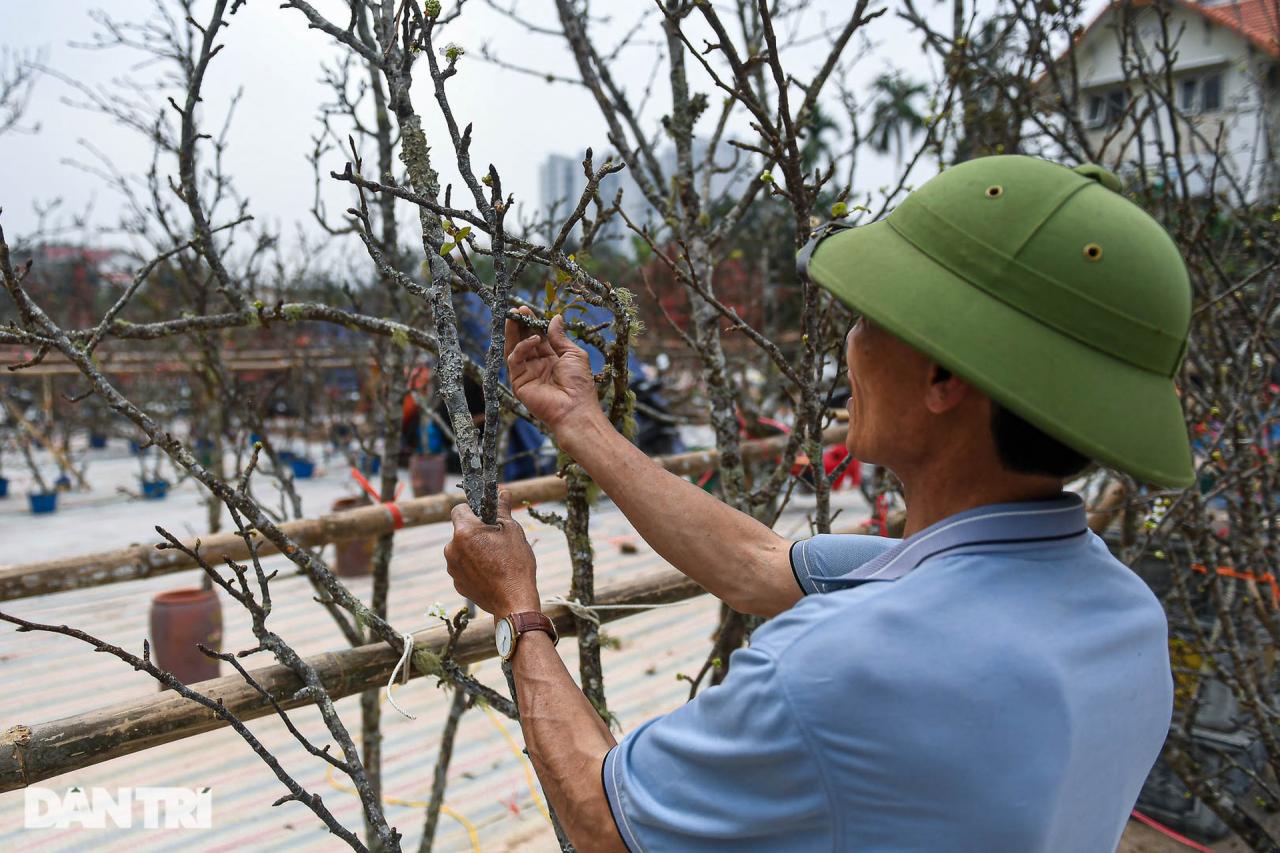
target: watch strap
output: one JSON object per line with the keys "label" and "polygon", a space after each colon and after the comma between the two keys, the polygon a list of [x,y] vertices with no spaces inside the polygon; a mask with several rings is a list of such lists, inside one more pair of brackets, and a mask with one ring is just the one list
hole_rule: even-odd
{"label": "watch strap", "polygon": [[510,614],[508,618],[512,625],[516,640],[524,633],[531,631],[543,631],[550,636],[554,644],[558,643],[558,633],[551,619],[541,612],[537,611],[524,611]]}

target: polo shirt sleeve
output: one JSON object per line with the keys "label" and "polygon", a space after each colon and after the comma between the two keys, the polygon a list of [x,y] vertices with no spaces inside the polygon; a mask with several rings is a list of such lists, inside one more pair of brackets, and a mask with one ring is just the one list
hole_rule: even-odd
{"label": "polo shirt sleeve", "polygon": [[709,688],[673,713],[651,720],[631,733],[607,754],[603,767],[604,786],[619,833],[630,851],[690,851],[811,849],[807,843],[831,837],[829,800],[815,754],[794,714],[772,657],[760,650],[749,648],[733,652],[729,674],[722,684]]}
{"label": "polo shirt sleeve", "polygon": [[896,545],[902,544],[900,540],[878,536],[854,534],[820,534],[808,539],[796,542],[791,546],[790,557],[793,572],[798,583],[806,595],[826,593],[844,587],[830,582],[856,569]]}

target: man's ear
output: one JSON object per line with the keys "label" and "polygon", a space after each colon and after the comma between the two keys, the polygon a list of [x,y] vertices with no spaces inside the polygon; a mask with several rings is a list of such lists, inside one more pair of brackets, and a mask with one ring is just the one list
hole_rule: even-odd
{"label": "man's ear", "polygon": [[932,414],[942,414],[956,408],[970,396],[973,388],[966,381],[956,376],[949,369],[932,362],[929,366],[930,373],[925,401],[926,407]]}

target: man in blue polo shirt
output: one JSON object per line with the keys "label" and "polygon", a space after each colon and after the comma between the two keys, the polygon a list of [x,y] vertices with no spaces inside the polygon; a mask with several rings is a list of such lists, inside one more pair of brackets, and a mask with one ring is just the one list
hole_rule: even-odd
{"label": "man in blue polo shirt", "polygon": [[528,753],[568,834],[580,850],[1112,851],[1167,731],[1173,700],[1164,615],[1154,596],[1087,528],[1081,500],[1061,487],[1093,458],[1165,487],[1191,482],[1190,454],[1172,379],[1181,363],[1191,308],[1186,272],[1174,246],[1157,224],[1120,195],[1117,179],[1097,167],[1066,168],[1027,157],[992,157],[956,166],[918,189],[881,223],[820,234],[801,254],[801,272],[862,314],[846,343],[851,390],[848,447],[853,456],[892,468],[904,485],[908,514],[905,540],[826,535],[793,544],[653,464],[614,431],[599,410],[585,353],[568,341],[557,317],[543,338],[508,323],[508,362],[516,394],[612,498],[658,554],[739,611],[772,617],[732,659],[728,678],[684,706],[614,741],[559,659],[540,604],[532,552],[504,502],[498,525],[485,526],[460,505],[446,557],[458,590],[495,615],[499,650],[513,665]]}

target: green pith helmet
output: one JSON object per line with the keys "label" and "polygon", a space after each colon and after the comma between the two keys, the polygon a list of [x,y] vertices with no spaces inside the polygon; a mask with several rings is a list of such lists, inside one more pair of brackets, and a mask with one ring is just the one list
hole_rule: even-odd
{"label": "green pith helmet", "polygon": [[1191,307],[1189,277],[1174,242],[1156,221],[1120,194],[1116,177],[1097,166],[1066,167],[1026,156],[992,156],[957,164],[913,192],[883,221],[835,233],[819,242],[807,259],[807,275],[851,308],[967,380],[1028,422],[1087,456],[1162,487],[1183,487],[1193,482],[1193,468],[1185,424],[1173,380],[1185,352]]}

